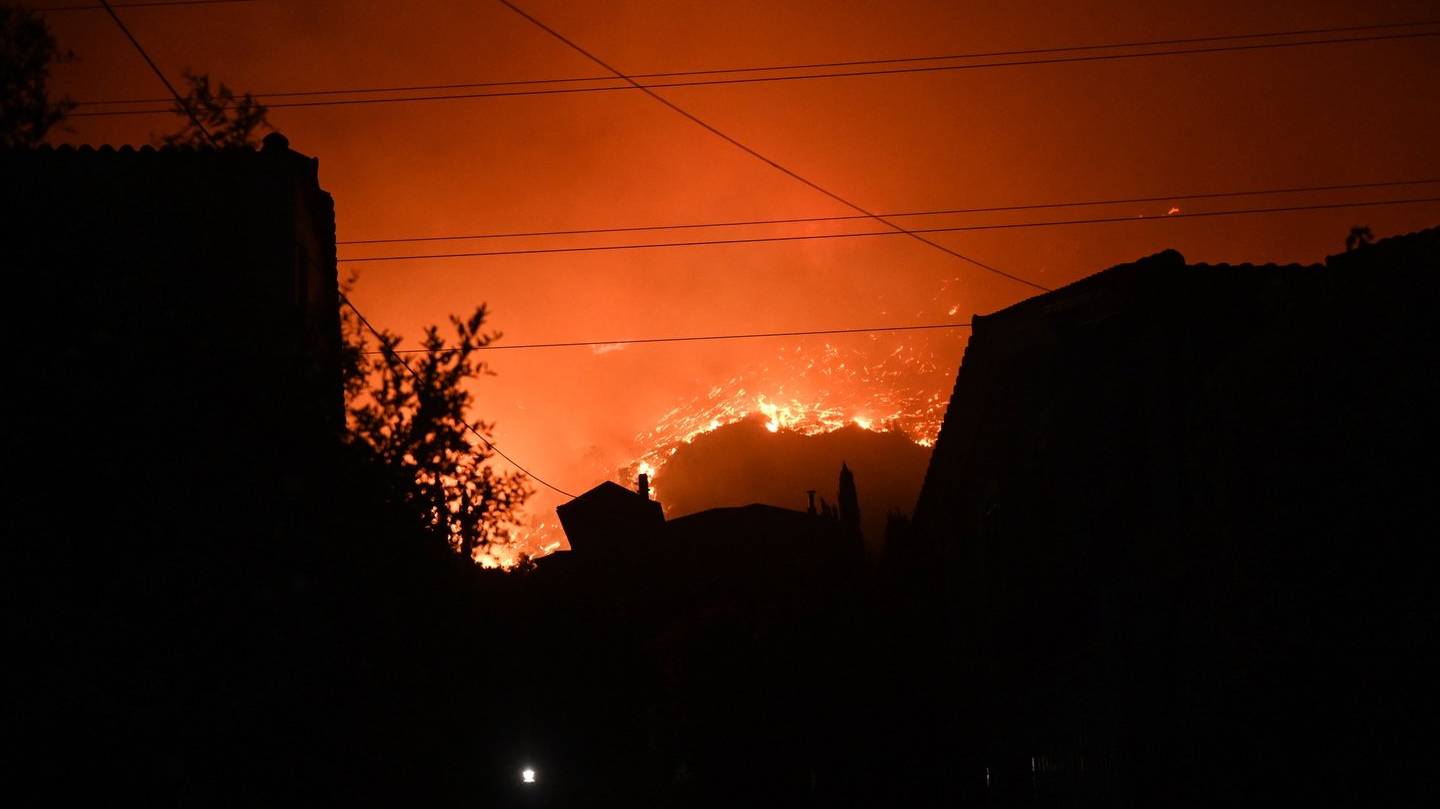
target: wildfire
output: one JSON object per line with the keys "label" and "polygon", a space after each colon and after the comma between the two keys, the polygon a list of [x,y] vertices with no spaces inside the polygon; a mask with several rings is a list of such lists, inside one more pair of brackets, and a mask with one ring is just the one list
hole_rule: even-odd
{"label": "wildfire", "polygon": [[[898,432],[921,446],[933,447],[944,415],[960,353],[960,337],[954,333],[929,334],[877,334],[843,343],[799,343],[781,347],[772,359],[751,366],[704,391],[683,399],[656,420],[654,427],[634,435],[635,460],[616,469],[613,481],[632,489],[639,474],[649,475],[651,498],[664,502],[656,486],[669,459],[684,445],[702,435],[746,419],[759,419],[770,433],[789,432],[815,436],[852,426],[879,432]],[[537,559],[561,548],[562,528],[552,520],[537,519],[514,532],[509,546],[491,552],[505,555],[496,565],[511,568],[524,552]]]}
{"label": "wildfire", "polygon": [[649,496],[653,499],[658,499],[658,494],[653,482],[653,478],[657,469],[647,462],[642,460],[639,464],[636,473],[637,476],[641,474],[647,475],[651,480],[649,487]]}
{"label": "wildfire", "polygon": [[536,517],[512,528],[507,542],[480,549],[475,560],[481,567],[492,569],[496,568],[511,569],[518,565],[525,559],[537,559],[554,553],[563,545],[559,538],[563,536],[562,527],[552,520],[543,520]]}
{"label": "wildfire", "polygon": [[948,344],[934,337],[873,335],[868,342],[846,347],[828,343],[820,347],[797,345],[782,347],[774,361],[750,368],[665,412],[653,428],[635,435],[636,446],[644,448],[637,461],[617,471],[621,482],[629,481],[642,472],[650,476],[652,487],[669,458],[681,447],[699,436],[748,418],[761,419],[769,432],[789,431],[811,436],[853,426],[879,432],[899,432],[922,446],[933,446],[946,408],[955,360],[938,353]]}

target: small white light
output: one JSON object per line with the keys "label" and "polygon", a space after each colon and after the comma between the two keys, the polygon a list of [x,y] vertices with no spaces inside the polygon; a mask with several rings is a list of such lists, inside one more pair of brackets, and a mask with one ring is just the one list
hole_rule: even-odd
{"label": "small white light", "polygon": [[522,770],[522,782],[527,783],[536,783],[536,773],[534,769],[528,768]]}

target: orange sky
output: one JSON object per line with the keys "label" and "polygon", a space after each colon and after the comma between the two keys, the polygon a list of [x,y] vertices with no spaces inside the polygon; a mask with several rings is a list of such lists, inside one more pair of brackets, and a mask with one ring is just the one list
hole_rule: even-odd
{"label": "orange sky", "polygon": [[[820,184],[877,211],[914,210],[1440,177],[1440,38],[1061,65],[662,90],[666,97]],[[636,91],[274,110],[270,118],[298,150],[320,158],[322,185],[335,195],[340,239],[833,215],[852,212],[753,159]],[[506,343],[934,322],[1004,308],[1032,291],[901,237],[362,265],[354,298],[375,324],[417,337],[422,326],[487,301]],[[527,2],[520,5],[624,71],[643,72],[913,56],[1439,19],[1435,2],[987,3],[935,2]],[[432,0],[262,0],[228,6],[119,10],[172,82],[188,67],[252,92],[596,75],[599,69],[497,3]],[[555,484],[579,493],[640,454],[635,438],[676,405],[775,358],[780,343],[748,342],[495,353],[494,376],[477,386],[480,416],[497,421],[496,442]],[[1050,287],[1170,246],[1198,261],[1314,261],[1340,249],[1350,225],[1365,223],[1381,236],[1440,223],[1440,205],[938,235],[936,240]],[[83,101],[157,96],[163,89],[103,11],[51,14],[52,29],[79,60],[56,69],[55,88]],[[141,143],[177,125],[170,116],[72,119],[60,142]],[[882,357],[903,344],[933,352],[952,374],[935,385],[945,395],[964,346],[964,334],[829,338]],[[1440,185],[1395,191],[1177,203],[1183,212],[1350,199],[1440,195]],[[1015,214],[1009,220],[1103,215],[1163,216],[1170,203]],[[499,249],[496,241],[397,246],[393,252]],[[679,234],[726,238],[781,233],[773,228]],[[506,240],[505,248],[574,245],[578,240]],[[911,221],[930,226],[1007,219],[973,217]],[[785,233],[828,232],[819,225],[785,229]],[[534,510],[547,513],[556,499],[539,497]]]}

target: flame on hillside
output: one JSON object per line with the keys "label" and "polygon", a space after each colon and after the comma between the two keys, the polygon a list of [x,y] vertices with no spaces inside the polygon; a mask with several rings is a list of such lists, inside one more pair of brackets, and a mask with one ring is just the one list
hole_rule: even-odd
{"label": "flame on hillside", "polygon": [[552,554],[563,545],[563,530],[556,520],[541,519],[537,516],[525,523],[510,528],[508,540],[502,544],[495,544],[477,549],[474,561],[484,569],[512,569],[528,560],[533,560]]}
{"label": "flame on hillside", "polygon": [[651,429],[635,435],[636,446],[644,448],[636,461],[618,470],[619,482],[626,483],[643,471],[650,475],[653,492],[658,478],[663,486],[663,467],[678,448],[702,435],[746,419],[760,419],[769,432],[790,431],[806,435],[828,433],[852,424],[866,430],[901,433],[922,446],[933,446],[947,405],[954,363],[937,355],[935,337],[871,335],[868,341],[853,346],[800,344],[782,347],[774,361],[747,370],[672,408]]}
{"label": "flame on hillside", "polygon": [[[791,431],[805,435],[828,433],[851,425],[878,432],[899,432],[921,446],[933,446],[943,419],[959,357],[959,336],[949,333],[872,334],[843,344],[798,343],[781,347],[772,360],[755,365],[683,401],[661,416],[653,427],[634,435],[635,460],[616,469],[613,481],[632,489],[640,472],[650,476],[651,497],[663,503],[664,467],[676,450],[700,436],[747,419],[760,420],[769,432]],[[554,519],[538,520],[513,532],[509,546],[491,549],[491,557],[480,561],[487,566],[513,567],[522,553],[536,559],[561,548],[562,528]]]}

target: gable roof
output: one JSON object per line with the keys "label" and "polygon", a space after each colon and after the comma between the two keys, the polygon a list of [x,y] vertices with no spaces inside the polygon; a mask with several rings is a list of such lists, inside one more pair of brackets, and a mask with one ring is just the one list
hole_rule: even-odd
{"label": "gable roof", "polygon": [[557,507],[556,511],[572,550],[583,550],[588,543],[592,548],[607,547],[618,551],[622,542],[631,544],[644,540],[644,535],[664,525],[663,510],[658,502],[611,481],[605,481],[568,502]]}

